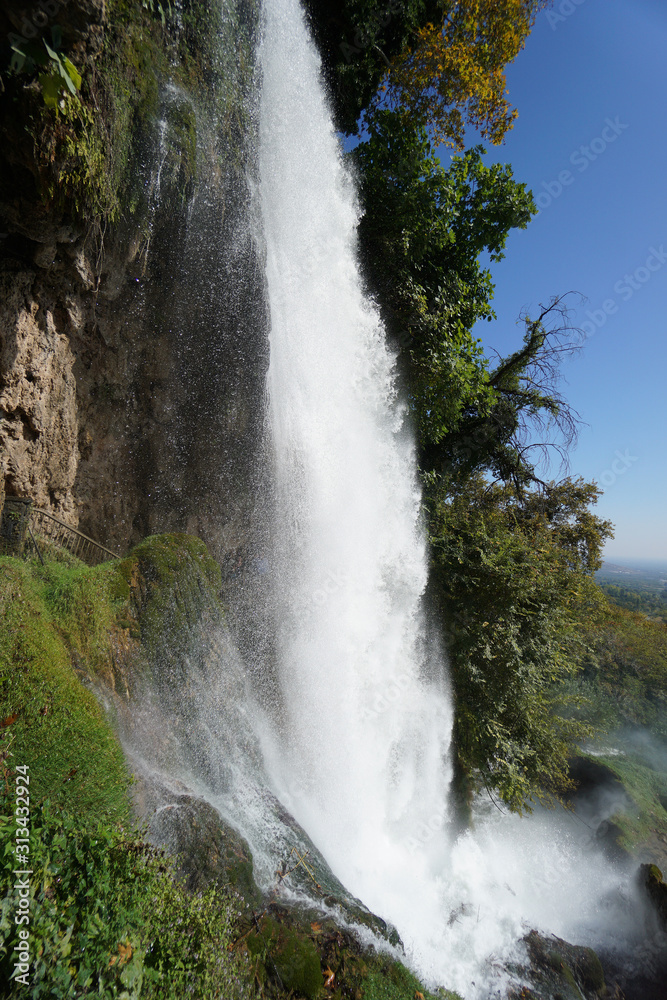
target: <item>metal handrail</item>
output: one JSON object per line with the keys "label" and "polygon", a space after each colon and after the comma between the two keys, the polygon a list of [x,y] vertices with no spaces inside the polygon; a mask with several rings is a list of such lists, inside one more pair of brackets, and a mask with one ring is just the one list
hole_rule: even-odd
{"label": "metal handrail", "polygon": [[[36,534],[41,534],[36,523],[44,519],[48,519],[44,526],[46,539],[66,548],[74,555],[93,565],[103,561],[107,558],[117,559],[121,558],[120,556],[49,512],[36,508],[32,508],[30,514],[30,523]],[[58,526],[54,528],[48,522],[53,522]],[[105,554],[101,559],[97,556],[101,553]]]}

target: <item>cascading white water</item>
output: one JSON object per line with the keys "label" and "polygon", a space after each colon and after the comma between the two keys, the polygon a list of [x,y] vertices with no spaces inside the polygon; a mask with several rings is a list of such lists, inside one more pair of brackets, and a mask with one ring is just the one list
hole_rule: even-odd
{"label": "cascading white water", "polygon": [[466,997],[489,996],[494,954],[500,956],[531,926],[594,940],[605,892],[615,890],[618,881],[609,864],[585,857],[570,822],[548,835],[542,819],[530,823],[493,814],[475,837],[469,833],[453,844],[447,827],[448,751],[452,714],[439,647],[426,628],[419,608],[426,578],[426,552],[419,519],[420,497],[407,415],[396,396],[393,363],[376,310],[364,295],[355,259],[356,200],[353,184],[345,170],[320,81],[320,65],[297,0],[266,0],[260,61],[263,78],[260,114],[260,185],[271,321],[268,414],[275,459],[275,523],[272,567],[280,704],[272,706],[270,736],[264,736],[264,758],[274,789],[314,841],[342,882],[373,910],[396,925],[416,966],[429,979],[460,990]]}
{"label": "cascading white water", "polygon": [[277,568],[280,679],[283,697],[280,739],[273,755],[275,781],[280,789],[291,788],[292,809],[352,891],[365,893],[366,903],[375,904],[373,889],[387,864],[401,864],[401,850],[420,823],[440,827],[445,816],[451,715],[437,648],[431,648],[421,621],[420,602],[426,579],[425,547],[419,523],[420,500],[411,437],[394,389],[394,364],[376,311],[364,296],[355,260],[356,205],[353,187],[343,165],[319,79],[319,64],[295,0],[276,0],[267,5],[265,33],[260,55],[263,74],[260,126],[260,170],[271,322],[271,357],[268,382],[271,432],[275,449]]}
{"label": "cascading white water", "polygon": [[355,259],[356,206],[353,188],[341,162],[337,141],[319,81],[319,64],[295,0],[278,0],[267,5],[265,34],[260,55],[263,74],[260,126],[260,171],[271,321],[269,385],[270,426],[275,451],[277,586],[280,592],[278,645],[283,706],[280,744],[274,777],[281,784],[298,782],[292,809],[353,889],[368,888],[367,876],[377,877],[379,844],[394,845],[409,837],[419,821],[442,824],[449,775],[446,758],[450,732],[450,712],[441,671],[438,678],[419,613],[426,576],[425,548],[419,524],[420,501],[411,437],[394,389],[394,367],[376,311],[363,295]]}

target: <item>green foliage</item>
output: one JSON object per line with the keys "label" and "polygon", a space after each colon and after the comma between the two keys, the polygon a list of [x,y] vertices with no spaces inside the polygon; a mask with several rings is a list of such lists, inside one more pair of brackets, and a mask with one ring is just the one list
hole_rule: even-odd
{"label": "green foliage", "polygon": [[422,466],[433,467],[444,440],[450,438],[470,414],[490,414],[496,398],[480,343],[470,332],[477,320],[495,318],[490,303],[494,292],[489,270],[480,265],[480,256],[487,252],[492,262],[502,259],[509,230],[526,226],[534,209],[532,195],[514,181],[509,166],[483,164],[480,146],[453,160],[448,170],[442,166],[423,128],[409,123],[400,112],[378,110],[368,123],[368,139],[356,148],[353,155],[361,173],[361,194],[365,212],[359,228],[364,264],[372,287],[379,295],[391,333],[398,343],[423,455]]}
{"label": "green foliage", "polygon": [[588,506],[599,495],[596,486],[571,480],[518,496],[510,487],[490,484],[478,475],[459,487],[434,486],[429,500],[434,583],[449,641],[449,651],[457,706],[455,738],[459,763],[472,779],[497,793],[512,809],[521,810],[544,791],[557,794],[567,787],[567,757],[572,748],[589,731],[583,723],[563,712],[561,682],[576,673],[585,648],[577,623],[595,597],[590,575],[599,564],[601,546],[611,527],[590,513]]}
{"label": "green foliage", "polygon": [[[480,259],[502,260],[509,231],[526,227],[535,208],[531,193],[514,180],[509,166],[484,164],[481,146],[453,159],[448,170],[441,165],[424,128],[406,118],[402,112],[377,109],[369,117],[367,138],[351,154],[359,171],[364,214],[359,228],[364,268],[372,290],[377,295],[391,336],[399,348],[399,358],[418,435],[420,467],[428,475],[464,480],[477,470],[488,469],[494,476],[521,489],[538,480],[535,470],[538,457],[545,458],[553,447],[562,454],[576,437],[576,417],[559,391],[560,362],[578,349],[581,334],[571,328],[563,299],[554,298],[534,319],[526,315],[523,345],[492,368],[472,330],[479,320],[493,321],[491,275]],[[536,430],[541,445],[533,444]]]}
{"label": "green foliage", "polygon": [[667,624],[667,591],[662,583],[649,587],[644,583],[634,585],[634,581],[624,586],[599,580],[599,585],[610,601],[618,606],[627,610],[638,612]]}
{"label": "green foliage", "polygon": [[53,47],[44,39],[39,42],[24,41],[18,46],[13,46],[13,55],[10,66],[12,73],[34,76],[36,72],[44,101],[47,106],[57,110],[63,99],[70,95],[76,97],[81,87],[81,75],[68,57],[57,51],[60,43],[60,31],[54,28],[52,32]]}
{"label": "green foliage", "polygon": [[[84,833],[69,812],[31,805],[31,919],[30,923],[31,973],[31,996],[75,997],[93,994],[105,998],[178,1000],[187,995],[234,1000],[244,995],[241,960],[228,952],[236,913],[232,899],[213,889],[199,896],[190,896],[176,880],[164,858],[134,836],[128,836],[121,828],[99,825]],[[2,996],[10,998],[28,995],[23,985],[10,986],[18,928],[14,924],[14,832],[12,818],[2,819],[2,841],[6,845],[0,864],[0,969],[8,986]],[[9,813],[12,803],[7,797],[2,805]]]}
{"label": "green foliage", "polygon": [[600,598],[581,624],[581,633],[587,647],[582,684],[590,687],[588,716],[612,732],[628,725],[646,726],[658,737],[667,741],[667,626],[662,622],[619,607],[609,602],[600,591]]}
{"label": "green foliage", "polygon": [[82,826],[100,817],[121,818],[127,815],[127,775],[121,749],[111,730],[93,693],[82,685],[73,668],[73,661],[83,668],[99,669],[105,658],[106,631],[113,614],[106,591],[106,568],[91,569],[48,563],[44,569],[5,557],[0,561],[0,615],[4,626],[0,633],[0,719],[10,720],[15,762],[30,767],[32,793],[37,801],[48,797],[56,804],[68,802],[77,810]]}

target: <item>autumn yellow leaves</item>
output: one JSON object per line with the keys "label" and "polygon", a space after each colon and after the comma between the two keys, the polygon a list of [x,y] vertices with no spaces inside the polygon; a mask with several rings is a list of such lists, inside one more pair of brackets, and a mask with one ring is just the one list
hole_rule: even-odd
{"label": "autumn yellow leaves", "polygon": [[472,126],[494,145],[501,142],[518,114],[508,102],[504,69],[522,49],[538,12],[550,4],[545,0],[452,0],[447,6],[443,22],[429,23],[415,32],[414,43],[393,61],[377,98],[378,102],[388,99],[391,105],[430,129],[435,142],[462,149],[466,124]]}

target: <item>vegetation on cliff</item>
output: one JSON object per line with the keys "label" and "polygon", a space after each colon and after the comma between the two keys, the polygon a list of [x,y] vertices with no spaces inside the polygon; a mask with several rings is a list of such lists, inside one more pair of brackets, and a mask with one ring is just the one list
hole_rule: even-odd
{"label": "vegetation on cliff", "polygon": [[[145,166],[148,151],[157,143],[161,93],[168,83],[194,98],[202,115],[216,119],[216,127],[243,146],[241,138],[247,126],[245,101],[252,83],[252,17],[246,25],[223,15],[221,4],[186,1],[178,5],[113,0],[109,3],[72,0],[66,10],[53,3],[52,17],[38,11],[31,22],[22,11],[9,8],[0,21],[9,41],[0,51],[0,107],[3,135],[12,144],[0,161],[4,208],[11,224],[21,227],[21,210],[34,217],[36,204],[42,206],[42,221],[51,229],[56,224],[85,232],[95,224],[102,234],[108,225],[146,209]],[[191,192],[197,166],[197,124],[191,104],[165,110],[169,129],[166,180],[182,198]],[[220,55],[232,50],[234,69]],[[39,238],[38,228],[30,235]]]}
{"label": "vegetation on cliff", "polygon": [[[496,142],[515,119],[496,87],[504,64],[517,53],[541,4],[442,5],[445,19],[418,27],[383,69],[383,87],[366,100],[361,140],[350,155],[358,175],[364,212],[359,226],[360,250],[367,281],[380,306],[394,344],[417,435],[432,553],[430,588],[447,638],[456,704],[455,741],[459,777],[466,788],[484,787],[518,811],[545,794],[564,795],[570,784],[568,759],[601,724],[599,695],[587,712],[580,703],[590,694],[593,672],[615,704],[614,726],[624,713],[648,721],[657,735],[664,734],[664,662],[659,648],[665,639],[652,632],[643,656],[640,624],[613,613],[593,579],[613,526],[592,513],[600,489],[578,480],[545,481],[550,451],[566,465],[568,448],[576,437],[577,419],[561,392],[560,364],[581,347],[581,334],[570,325],[566,300],[556,296],[533,316],[524,316],[524,338],[511,355],[491,361],[472,332],[477,320],[494,321],[492,276],[482,261],[502,259],[510,230],[527,226],[536,210],[531,192],[514,179],[510,165],[485,165],[482,146],[471,148],[445,168],[436,152],[435,139],[462,145],[464,119]],[[476,46],[494,23],[495,27],[483,76],[475,68]],[[338,86],[355,70],[339,67]],[[364,66],[375,57],[366,51],[356,54]]]}
{"label": "vegetation on cliff", "polygon": [[[244,964],[228,951],[233,939],[238,903],[214,887],[195,895],[189,893],[176,877],[172,862],[121,826],[100,823],[84,828],[72,802],[60,808],[36,801],[31,810],[31,902],[30,946],[32,955],[29,996],[72,997],[94,995],[106,998],[180,998],[186,995],[237,998],[246,996]],[[26,996],[25,986],[13,980],[18,928],[14,924],[16,859],[8,849],[3,856],[0,871],[0,967],[2,978],[1,996],[8,998]],[[5,843],[11,845],[15,830],[11,818],[0,819],[0,831]],[[6,769],[4,778],[12,777],[12,769]]]}
{"label": "vegetation on cliff", "polygon": [[511,485],[490,483],[480,473],[458,487],[442,486],[431,492],[430,520],[433,551],[433,581],[447,635],[457,701],[455,741],[460,763],[481,785],[496,792],[511,808],[520,809],[541,790],[558,794],[568,785],[568,757],[574,747],[593,731],[579,720],[564,712],[563,682],[577,674],[586,645],[579,623],[589,610],[593,585],[590,575],[599,562],[600,549],[608,527],[591,514],[588,507],[598,492],[590,484],[568,481],[518,495]]}
{"label": "vegetation on cliff", "polygon": [[90,570],[80,565],[47,561],[45,567],[30,565],[4,556],[0,561],[0,607],[4,625],[0,639],[0,720],[4,720],[4,744],[11,736],[14,756],[31,770],[31,790],[38,801],[49,797],[55,806],[67,803],[85,823],[100,818],[124,820],[128,814],[127,789],[128,777],[122,751],[93,692],[82,685],[75,668],[95,674],[110,655],[109,632],[115,617],[108,595],[109,567]]}
{"label": "vegetation on cliff", "polygon": [[219,600],[220,570],[200,540],[183,534],[148,537],[124,559],[90,569],[60,550],[45,551],[45,561],[0,558],[0,608],[8,625],[0,640],[0,831],[4,847],[0,860],[0,995],[8,1000],[26,995],[23,984],[13,980],[19,927],[15,925],[18,811],[14,809],[17,773],[29,776],[31,997],[92,995],[129,1000],[180,1000],[185,996],[240,1000],[253,997],[282,1000],[295,996],[323,999],[401,1000],[418,992],[427,1000],[432,996],[400,962],[362,946],[353,934],[315,912],[293,912],[258,896],[246,844],[238,834],[230,837],[215,810],[202,800],[179,799],[181,817],[191,808],[192,826],[187,858],[168,858],[131,828],[129,800],[130,780],[118,740],[90,687],[119,712],[132,689],[141,689],[150,673],[152,691],[166,683],[181,701],[192,678],[176,674],[178,661],[190,662],[189,637],[221,626],[223,612]]}
{"label": "vegetation on cliff", "polygon": [[[30,846],[31,996],[82,996],[92,991],[103,997],[180,997],[188,993],[231,997],[245,995],[241,964],[228,952],[239,904],[224,890],[213,887],[193,896],[176,876],[174,865],[130,830],[130,777],[120,744],[91,687],[111,697],[116,682],[132,683],[131,666],[141,674],[154,649],[156,604],[161,603],[164,636],[189,582],[199,591],[199,565],[206,581],[211,576],[211,561],[201,541],[180,535],[148,540],[125,560],[88,568],[64,552],[55,552],[43,562],[0,558],[0,606],[6,626],[0,638],[0,691],[1,835],[4,848],[0,865],[0,961],[4,997],[25,996],[23,986],[12,982],[17,941],[14,846],[18,812],[14,808],[14,787],[18,767],[28,778]],[[146,653],[137,641],[145,624]],[[134,663],[127,652],[134,643]]]}

